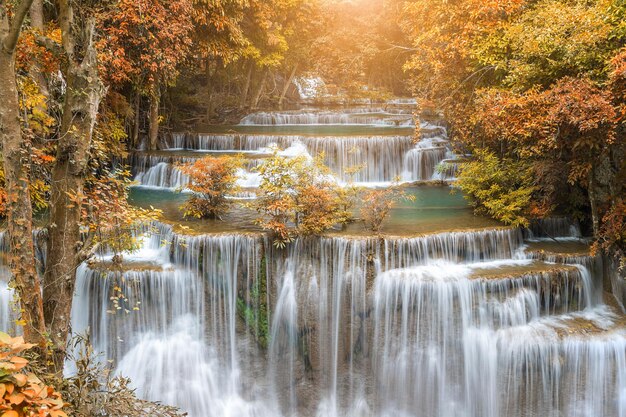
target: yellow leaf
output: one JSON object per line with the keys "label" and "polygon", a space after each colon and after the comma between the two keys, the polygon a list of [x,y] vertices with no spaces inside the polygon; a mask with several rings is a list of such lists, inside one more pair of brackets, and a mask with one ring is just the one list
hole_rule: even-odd
{"label": "yellow leaf", "polygon": [[0,332],[0,343],[5,344],[11,344],[11,343],[13,339],[7,334],[3,332]]}
{"label": "yellow leaf", "polygon": [[10,411],[5,411],[0,417],[19,417],[19,415],[16,411],[12,410],[8,410]]}

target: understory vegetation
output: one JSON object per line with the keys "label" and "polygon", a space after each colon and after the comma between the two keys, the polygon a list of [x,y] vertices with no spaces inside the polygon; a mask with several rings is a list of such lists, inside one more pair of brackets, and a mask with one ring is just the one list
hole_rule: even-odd
{"label": "understory vegetation", "polygon": [[353,220],[352,212],[358,190],[354,189],[347,189],[338,184],[323,162],[323,156],[312,158],[301,156],[290,158],[274,153],[274,155],[263,162],[257,170],[261,178],[258,198],[252,206],[261,216],[258,222],[263,228],[271,232],[274,237],[274,244],[279,247],[283,247],[299,236],[319,235],[337,225],[345,225]]}
{"label": "understory vegetation", "polygon": [[[178,166],[179,170],[190,178],[183,188],[193,193],[180,208],[184,217],[220,219],[236,204],[255,210],[259,215],[256,223],[271,234],[277,247],[283,248],[298,237],[319,236],[334,228],[343,228],[356,220],[355,213],[357,200],[361,199],[360,219],[367,230],[380,234],[384,222],[397,202],[404,200],[414,201],[414,197],[406,194],[398,182],[385,189],[366,191],[351,184],[339,184],[324,162],[324,154],[313,158],[306,156],[289,157],[281,155],[277,148],[274,153],[253,170],[261,179],[258,189],[253,191],[257,197],[253,203],[236,203],[233,198],[242,190],[238,183],[238,173],[242,170],[244,163],[242,155],[236,156],[204,157],[194,162]],[[354,172],[365,167],[354,167]]]}
{"label": "understory vegetation", "polygon": [[380,234],[384,220],[389,216],[392,208],[401,200],[415,201],[415,196],[407,194],[397,183],[387,188],[369,191],[362,198],[362,208],[360,209],[361,219],[367,229],[376,234]]}

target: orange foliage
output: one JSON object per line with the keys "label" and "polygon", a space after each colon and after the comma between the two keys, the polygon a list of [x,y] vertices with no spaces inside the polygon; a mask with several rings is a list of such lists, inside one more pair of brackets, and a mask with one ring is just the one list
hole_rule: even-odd
{"label": "orange foliage", "polygon": [[0,412],[2,417],[67,417],[66,413],[62,410],[65,405],[60,394],[52,387],[45,385],[35,374],[24,371],[29,361],[17,355],[35,346],[25,343],[22,337],[12,338],[4,333],[0,333]]}
{"label": "orange foliage", "polygon": [[480,94],[469,126],[463,132],[467,133],[464,139],[468,145],[478,144],[502,155],[512,154],[522,158],[557,158],[569,168],[567,178],[570,183],[585,181],[590,169],[607,153],[610,146],[615,142],[616,114],[611,102],[611,95],[600,89],[588,80],[572,78],[564,78],[547,91],[531,90],[524,94],[519,94],[502,90],[486,90]]}
{"label": "orange foliage", "polygon": [[104,34],[99,44],[101,71],[103,78],[114,85],[122,85],[130,81],[135,87],[144,87],[156,83],[173,81],[178,74],[178,67],[185,58],[191,44],[190,34],[193,27],[191,16],[193,11],[191,0],[121,0],[101,16],[100,22],[101,30]]}
{"label": "orange foliage", "polygon": [[254,204],[255,209],[263,216],[256,222],[273,234],[275,247],[283,247],[300,236],[318,235],[336,225],[345,225],[352,220],[352,209],[357,191],[350,187],[343,189],[329,178],[330,171],[323,163],[323,157],[319,156],[312,160],[302,156],[289,158],[275,154],[256,169],[261,175],[261,185],[259,189],[259,197]]}
{"label": "orange foliage", "polygon": [[16,67],[18,71],[25,72],[30,72],[36,64],[38,69],[45,74],[53,74],[59,71],[59,59],[44,46],[37,42],[37,36],[44,36],[53,42],[60,44],[61,40],[61,33],[60,29],[54,26],[50,26],[44,34],[40,33],[36,30],[31,28],[22,32],[17,46],[16,55]]}
{"label": "orange foliage", "polygon": [[619,117],[617,121],[620,123],[626,122],[626,46],[619,51],[619,52],[611,61],[611,71],[609,75],[609,85],[615,99]]}
{"label": "orange foliage", "polygon": [[186,187],[195,193],[182,207],[185,217],[208,218],[218,218],[229,209],[230,203],[226,196],[232,195],[238,191],[237,180],[237,172],[242,166],[242,160],[238,157],[226,156],[222,157],[208,157],[200,159],[190,164],[180,166],[179,169],[190,178]]}
{"label": "orange foliage", "polygon": [[[602,226],[599,239],[592,247],[594,254],[601,249],[608,252],[614,248],[626,248],[626,201],[621,198],[612,204],[610,208],[605,215],[602,221]],[[617,254],[625,259],[626,255],[623,250]],[[624,266],[626,266],[623,261]]]}
{"label": "orange foliage", "polygon": [[529,0],[467,0],[451,2],[446,0],[418,0],[405,3],[404,27],[414,41],[415,50],[412,57],[404,67],[412,74],[413,83],[421,98],[435,100],[440,107],[444,102],[451,107],[444,109],[450,111],[455,105],[455,98],[480,84],[490,69],[476,71],[472,47],[474,41],[494,30],[520,12],[527,4]]}
{"label": "orange foliage", "polygon": [[83,194],[71,196],[72,203],[81,206],[81,223],[84,229],[88,231],[85,248],[94,243],[104,245],[116,252],[136,249],[136,241],[132,232],[144,224],[160,219],[161,211],[154,209],[143,209],[130,204],[128,200],[129,187],[132,183],[129,171],[116,171],[110,172],[104,171],[97,176],[91,175],[87,177]]}
{"label": "orange foliage", "polygon": [[336,197],[337,197],[336,190],[330,187],[322,188],[315,185],[305,186],[299,190],[299,195],[297,201],[297,222],[301,235],[305,236],[310,235],[318,235],[331,228],[337,223],[337,217],[336,215],[339,210]]}

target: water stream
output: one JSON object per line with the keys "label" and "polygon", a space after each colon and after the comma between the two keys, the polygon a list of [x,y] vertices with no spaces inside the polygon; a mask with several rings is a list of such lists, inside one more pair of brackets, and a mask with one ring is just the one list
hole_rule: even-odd
{"label": "water stream", "polygon": [[[246,171],[241,173],[241,184],[253,188],[259,184],[251,170],[278,148],[283,155],[303,155],[312,156],[323,155],[326,163],[340,182],[352,182],[366,186],[384,186],[394,181],[409,182],[452,179],[455,170],[436,170],[437,166],[444,160],[453,161],[455,157],[448,145],[446,129],[442,126],[426,123],[420,123],[421,141],[414,141],[412,106],[397,106],[386,110],[378,108],[352,108],[331,111],[325,110],[308,110],[285,112],[256,113],[245,117],[235,129],[246,128],[245,132],[231,131],[210,133],[173,133],[164,138],[161,153],[136,153],[131,160],[136,180],[144,187],[172,189],[184,187],[189,180],[176,169],[176,164],[189,162],[207,155],[242,153],[246,158]],[[293,133],[290,129],[301,129],[300,134]],[[356,166],[360,168],[356,173],[352,172]]]}
{"label": "water stream", "polygon": [[[461,197],[442,198],[449,188],[415,190],[425,200],[396,210],[382,239],[351,232],[298,240],[282,251],[273,247],[267,236],[256,229],[244,227],[245,217],[233,217],[223,227],[209,223],[181,233],[173,224],[157,223],[143,233],[140,251],[124,255],[123,268],[113,267],[110,253],[101,252],[95,261],[80,266],[72,316],[74,332],[89,332],[95,348],[111,360],[117,374],[129,376],[141,397],[179,406],[192,417],[357,417],[575,417],[626,416],[626,320],[620,308],[602,291],[603,269],[600,260],[589,255],[588,245],[575,224],[557,217],[525,230],[505,228],[488,221],[471,219]],[[285,149],[296,147],[312,155],[322,151],[339,180],[345,167],[367,163],[357,182],[381,185],[400,175],[406,182],[434,178],[438,162],[451,157],[443,128],[436,127],[416,144],[409,133],[398,134],[396,124],[413,120],[404,112],[391,113],[388,107],[374,111],[361,109],[254,114],[243,119],[244,125],[273,125],[274,133],[188,133],[169,136],[161,153],[137,153],[132,166],[142,185],[166,189],[184,185],[175,168],[176,162],[217,152],[248,152],[251,161],[261,160],[272,142]],[[139,204],[178,205],[185,195],[142,190],[132,198]],[[296,134],[282,130],[285,124],[337,124],[337,134]],[[388,134],[345,134],[342,123],[387,125]],[[0,326],[11,324],[10,289],[0,285]],[[432,228],[419,229],[420,218]],[[441,217],[426,215],[428,206]]]}

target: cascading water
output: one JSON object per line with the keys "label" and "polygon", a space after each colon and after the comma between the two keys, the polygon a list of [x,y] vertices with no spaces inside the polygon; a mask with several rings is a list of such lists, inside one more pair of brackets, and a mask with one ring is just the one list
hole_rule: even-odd
{"label": "cascading water", "polygon": [[2,280],[0,280],[0,329],[3,331],[15,331],[15,321],[17,317],[13,310],[14,302],[13,304],[14,297],[14,293],[12,289],[10,289],[6,280],[8,273],[2,272]]}
{"label": "cascading water", "polygon": [[[104,248],[94,260],[80,266],[72,312],[73,331],[89,332],[96,351],[103,351],[103,360],[111,360],[117,374],[130,377],[140,397],[179,406],[192,417],[537,417],[626,417],[626,321],[620,309],[606,305],[601,285],[603,271],[601,259],[591,256],[579,228],[562,217],[532,224],[527,230],[496,227],[467,231],[451,231],[408,237],[355,237],[338,234],[297,240],[284,249],[274,248],[268,236],[252,233],[182,235],[166,224],[156,223],[142,234],[140,251],[124,254],[121,264]],[[422,127],[422,140],[415,145],[410,135],[389,124],[389,134],[293,134],[245,132],[207,135],[173,134],[163,151],[133,155],[134,171],[142,185],[169,188],[185,185],[173,166],[208,154],[244,151],[250,171],[277,144],[287,156],[322,153],[339,180],[347,167],[367,165],[353,180],[369,184],[389,182],[399,175],[404,181],[447,177],[435,168],[443,160],[452,160],[443,126]],[[333,111],[255,115],[248,120],[299,122],[303,119],[336,124],[374,116],[361,108],[343,112]],[[10,326],[13,321],[5,267],[0,267],[0,326]],[[389,117],[376,108],[378,121]],[[252,186],[256,178],[242,172]]]}
{"label": "cascading water", "polygon": [[135,177],[135,181],[145,187],[160,188],[167,188],[178,189],[183,188],[189,183],[189,178],[185,175],[173,165],[165,162],[160,162],[143,172],[141,172]]}
{"label": "cascading water", "polygon": [[[325,154],[325,162],[340,182],[353,182],[363,185],[379,186],[398,180],[405,182],[424,181],[434,179],[444,181],[455,177],[454,156],[447,147],[447,135],[444,127],[421,122],[420,129],[423,140],[415,145],[411,132],[397,134],[399,128],[409,129],[414,126],[412,101],[401,100],[377,107],[357,107],[334,110],[315,109],[281,112],[257,113],[245,117],[241,122],[242,127],[271,129],[263,134],[253,133],[222,133],[208,134],[174,133],[166,136],[163,140],[164,151],[159,156],[136,153],[130,161],[136,176],[135,180],[142,186],[157,188],[180,188],[187,180],[174,165],[184,159],[175,154],[180,151],[196,151],[198,155],[186,156],[187,160],[203,157],[201,152],[212,154],[224,152],[257,154],[249,158],[245,172],[241,173],[241,185],[253,188],[259,184],[250,173],[262,160],[257,158],[271,153],[273,145],[282,149],[303,146],[308,155]],[[390,134],[352,134],[325,136],[315,132],[305,135],[282,134],[280,126],[288,128],[295,126],[339,126],[377,126]],[[446,169],[436,169],[444,159],[451,160]]]}
{"label": "cascading water", "polygon": [[253,396],[243,397],[244,387],[250,388],[253,379],[245,380],[241,375],[241,364],[253,364],[258,353],[246,338],[237,336],[239,297],[251,297],[243,290],[259,269],[258,261],[259,241],[253,237],[230,235],[210,237],[175,236],[168,227],[162,227],[146,236],[141,250],[133,254],[126,254],[122,268],[111,264],[111,256],[104,254],[94,263],[80,266],[73,308],[73,329],[78,333],[89,329],[95,349],[104,352],[106,358],[116,358],[116,373],[129,377],[142,397],[183,407],[192,416],[251,416],[268,406]]}
{"label": "cascading water", "polygon": [[[106,253],[79,268],[72,324],[77,333],[89,329],[95,348],[115,361],[116,372],[130,377],[142,396],[180,406],[192,416],[344,416],[521,416],[538,415],[623,416],[626,411],[625,383],[626,337],[618,313],[603,305],[595,290],[596,282],[586,266],[536,261],[533,255],[523,256],[523,232],[511,229],[448,233],[412,238],[363,239],[332,237],[296,241],[288,251],[275,250],[263,237],[252,235],[183,236],[160,224],[137,253],[125,255],[122,265],[115,265]],[[267,350],[256,345],[262,332],[269,338]],[[263,310],[265,304],[265,321],[255,319]],[[111,295],[123,295],[112,305]]]}
{"label": "cascading water", "polygon": [[[261,126],[280,130],[280,126],[290,126],[376,125],[385,128],[391,135],[366,135],[360,134],[339,136],[278,134],[266,133],[262,134],[250,133],[207,134],[173,133],[163,139],[164,151],[158,155],[135,154],[131,161],[137,182],[143,186],[162,188],[174,188],[182,186],[187,180],[175,167],[175,163],[185,162],[202,157],[202,153],[219,154],[223,152],[248,154],[246,171],[242,173],[242,185],[254,187],[258,184],[250,180],[250,171],[262,161],[262,157],[271,154],[276,147],[285,150],[285,155],[302,154],[302,152],[291,153],[288,149],[301,147],[307,155],[324,155],[325,162],[339,181],[357,183],[363,185],[383,185],[398,180],[405,182],[425,181],[433,179],[446,180],[454,177],[456,170],[449,168],[441,170],[436,168],[445,159],[453,161],[454,156],[448,148],[447,134],[444,127],[422,122],[420,129],[423,140],[416,144],[412,134],[408,133],[400,135],[394,132],[394,126],[410,126],[413,117],[408,110],[400,107],[392,113],[383,112],[384,108],[374,109],[349,108],[338,111],[295,111],[283,113],[261,113],[250,115],[243,119],[241,124],[248,127]],[[197,155],[181,157],[176,154],[181,151],[192,151]],[[381,113],[368,113],[374,110]]]}
{"label": "cascading water", "polygon": [[406,127],[414,126],[412,115],[388,113],[384,111],[380,112],[379,109],[367,109],[363,111],[347,111],[343,110],[338,112],[330,111],[309,111],[279,112],[263,112],[251,114],[242,119],[241,124],[249,126],[256,125],[334,125],[358,125],[391,126],[402,126]]}

